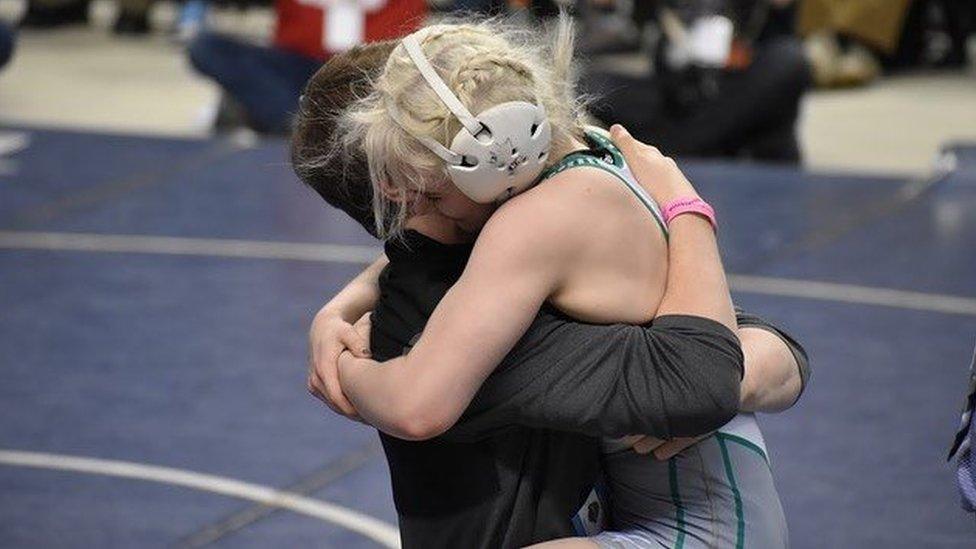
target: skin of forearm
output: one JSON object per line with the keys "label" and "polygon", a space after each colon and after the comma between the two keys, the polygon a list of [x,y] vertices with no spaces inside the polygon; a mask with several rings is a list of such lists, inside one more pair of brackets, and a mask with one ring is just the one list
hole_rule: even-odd
{"label": "skin of forearm", "polygon": [[736,327],[735,315],[713,228],[705,218],[693,214],[686,214],[673,218],[670,223],[669,256],[669,267],[666,288],[657,316],[669,314],[679,314],[699,316],[714,320],[735,331]]}
{"label": "skin of forearm", "polygon": [[417,377],[415,368],[410,368],[405,357],[400,357],[380,363],[369,359],[356,359],[347,353],[340,359],[339,376],[344,393],[364,420],[386,434],[407,440],[425,440],[441,434],[449,428],[453,422],[443,419],[448,416],[429,409],[418,409],[414,408],[432,399],[418,398],[418,393],[426,393],[433,385]]}
{"label": "skin of forearm", "polygon": [[386,256],[382,255],[350,282],[332,299],[328,302],[318,311],[316,318],[331,316],[337,316],[350,323],[354,323],[367,313],[372,311],[379,298],[378,278],[380,274],[388,263]]}
{"label": "skin of forearm", "polygon": [[760,328],[740,328],[738,332],[745,360],[745,370],[742,382],[740,410],[752,412],[777,413],[790,408],[799,396],[802,384],[796,359],[784,341],[768,331]]}

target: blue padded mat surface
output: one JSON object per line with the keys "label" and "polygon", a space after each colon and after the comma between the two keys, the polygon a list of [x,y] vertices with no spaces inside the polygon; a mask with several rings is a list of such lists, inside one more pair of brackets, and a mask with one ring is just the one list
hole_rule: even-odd
{"label": "blue padded mat surface", "polygon": [[976,533],[974,521],[959,508],[954,483],[954,469],[945,459],[964,396],[965,366],[971,358],[976,335],[976,319],[914,311],[895,311],[888,308],[739,294],[735,295],[738,303],[790,328],[802,338],[813,360],[811,383],[798,405],[787,413],[760,417],[792,536],[792,547],[968,547]]}
{"label": "blue padded mat surface", "polygon": [[[175,467],[284,489],[333,470],[340,470],[308,495],[395,524],[387,467],[379,449],[348,470],[340,465],[377,442],[373,430],[335,416],[305,393],[306,334],[313,312],[361,268],[359,264],[202,256],[0,248],[0,448],[120,460]],[[793,411],[761,418],[795,547],[971,547],[976,524],[958,508],[951,467],[944,455],[955,428],[976,331],[976,316],[845,302],[842,296],[815,299],[736,292],[736,302],[783,325],[808,346],[815,370],[807,393]],[[324,204],[290,174],[283,141],[268,141],[248,150],[219,141],[142,138],[29,130],[30,147],[12,156],[15,173],[0,176],[0,231],[13,236],[25,231],[159,236],[376,246],[361,228]],[[884,177],[809,173],[786,167],[686,160],[680,164],[719,213],[724,262],[731,273],[976,298],[976,147],[955,144],[956,171],[934,184]],[[0,547],[152,547],[179,544],[253,508],[252,503],[166,484],[0,465]],[[336,524],[278,510],[222,532],[212,544],[221,547],[376,547],[375,543]]]}

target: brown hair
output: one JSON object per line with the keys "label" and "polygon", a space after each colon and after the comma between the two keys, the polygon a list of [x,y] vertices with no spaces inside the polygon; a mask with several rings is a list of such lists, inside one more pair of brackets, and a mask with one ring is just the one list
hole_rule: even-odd
{"label": "brown hair", "polygon": [[373,236],[377,236],[377,224],[374,218],[369,170],[365,154],[337,154],[334,147],[338,118],[347,107],[372,91],[372,80],[381,72],[398,41],[391,40],[362,45],[332,57],[308,80],[301,98],[292,136],[290,154],[293,169],[303,183],[309,186],[331,205],[342,210],[360,224]]}

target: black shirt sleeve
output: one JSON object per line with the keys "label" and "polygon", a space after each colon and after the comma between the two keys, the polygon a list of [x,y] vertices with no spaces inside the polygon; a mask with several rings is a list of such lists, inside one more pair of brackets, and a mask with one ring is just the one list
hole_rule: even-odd
{"label": "black shirt sleeve", "polygon": [[808,356],[805,349],[788,333],[764,319],[756,315],[744,311],[736,307],[737,323],[739,327],[750,327],[764,329],[780,338],[787,346],[793,355],[798,367],[801,383],[801,389],[796,399],[791,406],[795,404],[803,394],[806,388],[810,375],[810,369]]}
{"label": "black shirt sleeve", "polygon": [[577,322],[549,308],[543,310],[517,345],[482,386],[462,418],[446,435],[458,439],[476,439],[513,424],[611,437],[640,432],[662,438],[702,435],[718,428],[737,414],[743,357],[737,337],[722,324],[700,317],[677,315],[659,317],[647,326],[595,325]]}

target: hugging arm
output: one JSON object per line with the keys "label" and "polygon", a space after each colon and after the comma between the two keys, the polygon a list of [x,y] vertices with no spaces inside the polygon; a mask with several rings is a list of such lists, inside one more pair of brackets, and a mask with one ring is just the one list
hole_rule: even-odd
{"label": "hugging arm", "polygon": [[[538,217],[520,216],[515,219],[504,209],[495,214],[482,231],[461,277],[443,298],[430,318],[420,339],[407,355],[380,364],[370,360],[356,359],[344,354],[339,361],[339,374],[343,390],[363,418],[387,434],[407,439],[427,439],[445,431],[457,420],[481,384],[529,326],[541,306],[558,282],[558,274],[565,259],[565,246],[544,246],[555,239],[557,226]],[[534,224],[531,228],[523,225],[527,221]]]}
{"label": "hugging arm", "polygon": [[348,349],[357,356],[364,357],[369,356],[368,344],[354,329],[353,324],[365,314],[372,310],[379,297],[378,277],[389,261],[383,254],[318,311],[313,320],[309,335],[309,358],[307,386],[310,393],[320,399],[335,412],[354,419],[359,419],[355,409],[342,392],[338,377],[337,359],[342,349]]}
{"label": "hugging arm", "polygon": [[[576,322],[545,306],[526,333],[479,389],[460,421],[446,435],[455,440],[475,440],[516,424],[606,436],[642,432],[661,438],[699,435],[710,431],[728,419],[728,402],[737,396],[740,382],[735,367],[734,341],[720,325],[697,317],[675,318],[645,326],[597,325]],[[738,336],[742,342],[745,374],[741,382],[741,411],[777,412],[797,400],[810,371],[804,349],[787,332],[759,317],[737,309]],[[349,295],[376,295],[377,291],[356,288],[365,281],[377,282],[366,271],[323,309],[332,318],[337,315],[351,318],[357,299],[348,299]],[[313,326],[313,347],[340,348],[347,345],[321,326]]]}
{"label": "hugging arm", "polygon": [[[540,319],[530,330],[483,385],[460,421],[445,435],[460,441],[475,440],[515,424],[573,432],[596,436],[617,436],[630,433],[648,433],[659,439],[695,436],[711,432],[726,422],[736,410],[728,402],[739,395],[740,380],[735,365],[735,343],[730,333],[718,324],[691,316],[666,318],[646,326],[604,326],[583,324],[567,320]],[[786,332],[757,316],[737,310],[738,331],[745,357],[745,375],[741,382],[741,411],[778,411],[789,407],[798,397],[808,369],[805,350]],[[558,343],[568,339],[578,343],[572,349]]]}
{"label": "hugging arm", "polygon": [[[586,235],[586,228],[574,222],[576,210],[584,205],[584,197],[563,193],[546,197],[545,206],[522,200],[511,201],[491,218],[479,238],[463,275],[438,305],[417,345],[404,357],[379,364],[345,355],[339,358],[341,386],[363,418],[388,434],[409,439],[432,438],[454,425],[485,379],[524,333],[547,298],[561,288],[563,274]],[[685,327],[682,322],[703,323],[716,332],[698,342],[705,351],[721,348],[716,363],[725,368],[727,378],[737,382],[742,370],[742,353],[734,333],[735,319],[712,227],[703,219],[688,214],[671,221],[670,266],[666,288],[655,324],[672,330],[674,337],[694,340],[697,326]],[[614,135],[638,179],[655,182],[649,190],[660,203],[697,194],[671,160],[619,131]],[[729,383],[731,391],[718,391],[706,398],[711,410],[721,410],[700,423],[703,432],[723,424],[738,408],[738,383]],[[659,367],[679,371],[671,391],[691,395],[700,380],[681,370],[674,361],[658,360]],[[656,359],[671,353],[673,346],[666,342],[654,349]],[[664,435],[660,424],[654,433]]]}
{"label": "hugging arm", "polygon": [[810,374],[809,360],[805,349],[788,333],[758,316],[736,309],[740,336],[746,364],[745,375],[742,382],[741,407],[742,411],[774,413],[791,408],[799,399],[806,387]]}

